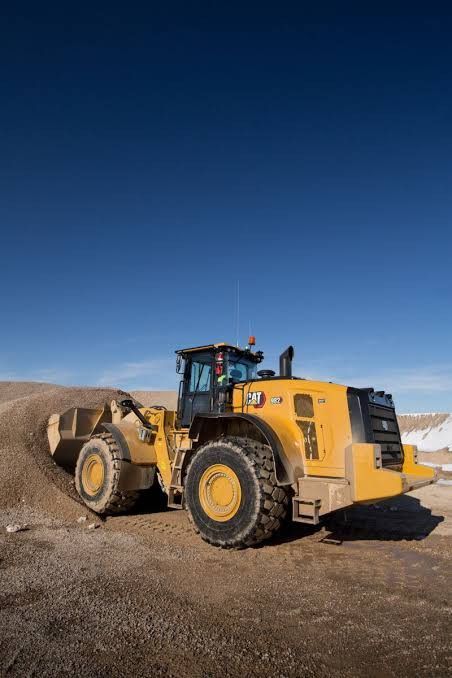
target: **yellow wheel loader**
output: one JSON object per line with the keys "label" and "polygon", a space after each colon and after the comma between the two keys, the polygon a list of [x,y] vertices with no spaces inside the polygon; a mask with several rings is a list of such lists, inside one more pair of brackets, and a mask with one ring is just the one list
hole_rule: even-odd
{"label": "yellow wheel loader", "polygon": [[372,503],[398,495],[435,481],[435,470],[417,463],[417,451],[414,446],[402,445],[392,396],[384,392],[292,377],[293,348],[289,347],[280,357],[279,376],[272,370],[257,368],[263,359],[262,351],[254,351],[253,337],[245,349],[222,343],[177,350],[177,372],[181,375],[177,411],[170,411],[163,407],[144,407],[130,397],[99,410],[76,408],[51,416],[48,425],[50,451],[57,463],[75,470],[76,489],[86,505],[98,514],[115,514],[129,510],[144,490],[162,487],[170,508],[185,508],[196,531],[209,543],[227,549],[254,545],[276,533],[290,512],[292,520],[315,525],[327,514],[361,503]]}

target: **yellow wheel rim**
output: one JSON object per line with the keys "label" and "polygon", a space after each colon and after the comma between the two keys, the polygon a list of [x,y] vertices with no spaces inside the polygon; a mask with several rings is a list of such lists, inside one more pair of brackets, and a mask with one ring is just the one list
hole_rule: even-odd
{"label": "yellow wheel rim", "polygon": [[97,494],[103,485],[104,479],[104,465],[101,457],[97,454],[92,454],[88,456],[83,465],[82,472],[82,482],[84,490],[90,495],[93,496]]}
{"label": "yellow wheel rim", "polygon": [[202,475],[199,484],[199,497],[201,505],[206,514],[215,521],[224,522],[230,520],[238,511],[241,501],[241,487],[240,482],[236,474],[229,466],[222,464],[214,464],[206,469]]}

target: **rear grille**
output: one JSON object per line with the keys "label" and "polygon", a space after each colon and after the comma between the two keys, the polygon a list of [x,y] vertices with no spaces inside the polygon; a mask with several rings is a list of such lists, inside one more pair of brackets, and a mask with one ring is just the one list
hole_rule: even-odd
{"label": "rear grille", "polygon": [[374,443],[381,445],[382,459],[382,466],[400,470],[403,463],[403,450],[395,410],[391,408],[369,403],[369,412]]}
{"label": "rear grille", "polygon": [[358,389],[349,387],[347,393],[353,443],[373,443],[381,446],[382,460],[382,467],[394,470],[401,471],[403,466],[403,449],[392,396],[381,391],[376,392],[372,389]]}

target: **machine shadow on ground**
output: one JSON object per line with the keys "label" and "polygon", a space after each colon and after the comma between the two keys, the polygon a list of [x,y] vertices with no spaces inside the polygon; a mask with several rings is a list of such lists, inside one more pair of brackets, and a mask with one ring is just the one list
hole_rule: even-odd
{"label": "machine shadow on ground", "polygon": [[423,506],[419,499],[407,495],[403,495],[392,500],[371,506],[360,506],[331,517],[326,526],[329,532],[328,539],[342,541],[372,540],[389,541],[399,541],[422,540],[428,537],[443,520],[445,516],[432,514],[431,509]]}
{"label": "machine shadow on ground", "polygon": [[[428,508],[423,506],[418,498],[407,495],[402,495],[391,500],[367,506],[356,506],[329,516],[317,526],[297,523],[290,520],[284,525],[279,533],[272,538],[255,547],[261,546],[266,548],[304,539],[316,534],[326,532],[322,541],[338,544],[349,541],[403,541],[422,540],[429,536],[444,519],[443,515],[436,515]],[[154,487],[152,492],[145,493],[130,515],[141,516],[162,514],[172,521],[177,519],[174,513],[179,514],[166,506],[166,495]]]}
{"label": "machine shadow on ground", "polygon": [[369,506],[358,506],[333,514],[316,526],[310,526],[292,522],[288,522],[277,536],[263,545],[268,546],[300,540],[316,533],[326,532],[323,542],[339,544],[348,541],[403,541],[422,540],[428,537],[440,523],[444,522],[444,516],[434,515],[430,509],[423,506],[418,498],[403,495],[392,500]]}

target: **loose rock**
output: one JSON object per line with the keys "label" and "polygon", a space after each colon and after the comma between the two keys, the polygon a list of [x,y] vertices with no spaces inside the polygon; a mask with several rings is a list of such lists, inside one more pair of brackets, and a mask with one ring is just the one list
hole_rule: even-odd
{"label": "loose rock", "polygon": [[6,531],[9,533],[15,533],[26,530],[27,528],[25,525],[23,526],[16,524],[10,524],[6,526]]}

